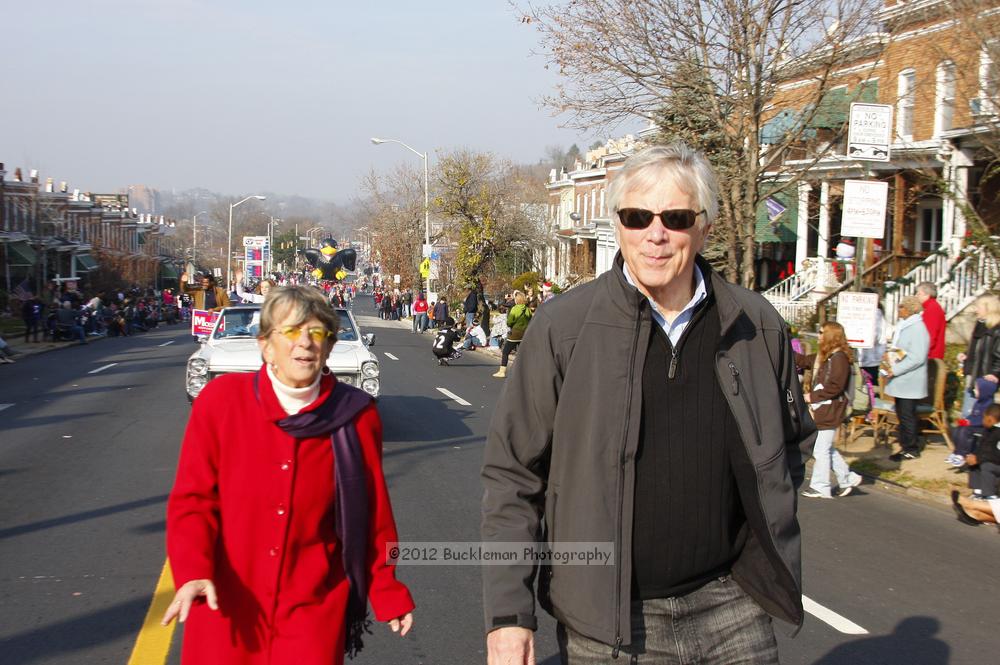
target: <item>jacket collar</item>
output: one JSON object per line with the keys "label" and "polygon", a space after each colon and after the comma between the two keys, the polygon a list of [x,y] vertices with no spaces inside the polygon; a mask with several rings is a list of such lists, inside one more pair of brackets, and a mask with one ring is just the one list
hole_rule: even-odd
{"label": "jacket collar", "polygon": [[[714,296],[717,309],[720,319],[720,336],[724,335],[745,311],[733,295],[734,286],[730,284],[712,268],[710,264],[700,254],[695,257],[696,264],[701,271],[709,294]],[[611,271],[614,275],[612,281],[617,290],[626,296],[623,301],[630,316],[639,316],[647,301],[646,296],[626,280],[624,272],[624,260],[620,249],[616,254]]]}

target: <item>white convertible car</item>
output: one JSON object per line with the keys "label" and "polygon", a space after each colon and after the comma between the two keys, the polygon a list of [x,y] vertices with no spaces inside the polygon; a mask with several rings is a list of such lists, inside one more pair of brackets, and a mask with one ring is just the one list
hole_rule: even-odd
{"label": "white convertible car", "polygon": [[[259,328],[260,307],[256,305],[240,305],[223,309],[210,335],[201,339],[199,349],[192,354],[187,362],[185,386],[189,402],[193,400],[210,380],[222,374],[237,372],[255,372],[262,366],[262,358],[256,339]],[[352,313],[346,309],[337,309],[340,325],[336,342],[326,364],[340,381],[359,388],[377,398],[380,391],[380,370],[377,358],[368,348],[374,344],[374,334],[361,335]]]}

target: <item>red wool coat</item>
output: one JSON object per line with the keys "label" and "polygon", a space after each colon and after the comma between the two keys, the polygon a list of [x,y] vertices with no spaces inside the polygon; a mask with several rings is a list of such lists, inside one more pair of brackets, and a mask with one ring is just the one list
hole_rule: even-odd
{"label": "red wool coat", "polygon": [[[220,609],[212,612],[204,602],[196,602],[184,628],[182,663],[222,665],[328,665],[342,662],[348,587],[334,525],[334,463],[330,438],[293,439],[275,424],[284,414],[263,367],[258,376],[261,403],[253,393],[253,374],[230,374],[211,381],[195,401],[182,446],[175,484],[167,505],[167,548],[176,588],[193,579],[208,578],[216,584]],[[400,617],[414,608],[412,597],[385,560],[385,542],[398,540],[382,468],[382,425],[374,403],[359,414],[355,423],[369,475],[370,544],[369,549],[369,600],[378,622]],[[323,377],[319,398],[306,411],[321,403],[334,387],[333,377]]]}

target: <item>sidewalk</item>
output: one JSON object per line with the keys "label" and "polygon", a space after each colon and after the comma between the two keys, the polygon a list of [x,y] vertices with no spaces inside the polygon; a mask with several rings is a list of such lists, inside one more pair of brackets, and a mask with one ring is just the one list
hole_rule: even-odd
{"label": "sidewalk", "polygon": [[[848,444],[838,443],[837,448],[854,471],[858,472],[882,488],[936,504],[951,504],[950,493],[954,488],[964,494],[970,493],[967,474],[954,473],[954,468],[946,463],[946,458],[951,452],[941,435],[928,435],[922,437],[926,445],[918,459],[892,463],[888,458],[893,451],[888,444],[876,445],[873,437],[869,434],[864,434]],[[894,439],[894,434],[890,434],[890,441]]]}
{"label": "sidewalk", "polygon": [[[23,335],[11,338],[6,337],[4,338],[11,350],[16,354],[13,360],[17,361],[28,356],[35,355],[58,349],[79,346],[79,342],[75,341],[62,341],[56,342],[44,340],[37,343],[24,341]],[[105,337],[87,336],[87,342],[89,343],[105,339]]]}

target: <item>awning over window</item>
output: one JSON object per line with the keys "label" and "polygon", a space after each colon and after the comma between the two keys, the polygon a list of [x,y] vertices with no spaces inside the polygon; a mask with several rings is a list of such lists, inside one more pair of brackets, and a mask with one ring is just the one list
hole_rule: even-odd
{"label": "awning over window", "polygon": [[10,266],[34,266],[36,259],[36,253],[32,247],[26,242],[15,242],[6,245],[7,259]]}
{"label": "awning over window", "polygon": [[160,263],[160,276],[164,278],[173,279],[178,279],[178,273],[175,267],[168,263]]}
{"label": "awning over window", "polygon": [[88,253],[78,254],[74,257],[76,262],[77,272],[88,272],[98,268],[98,264],[94,258]]}

